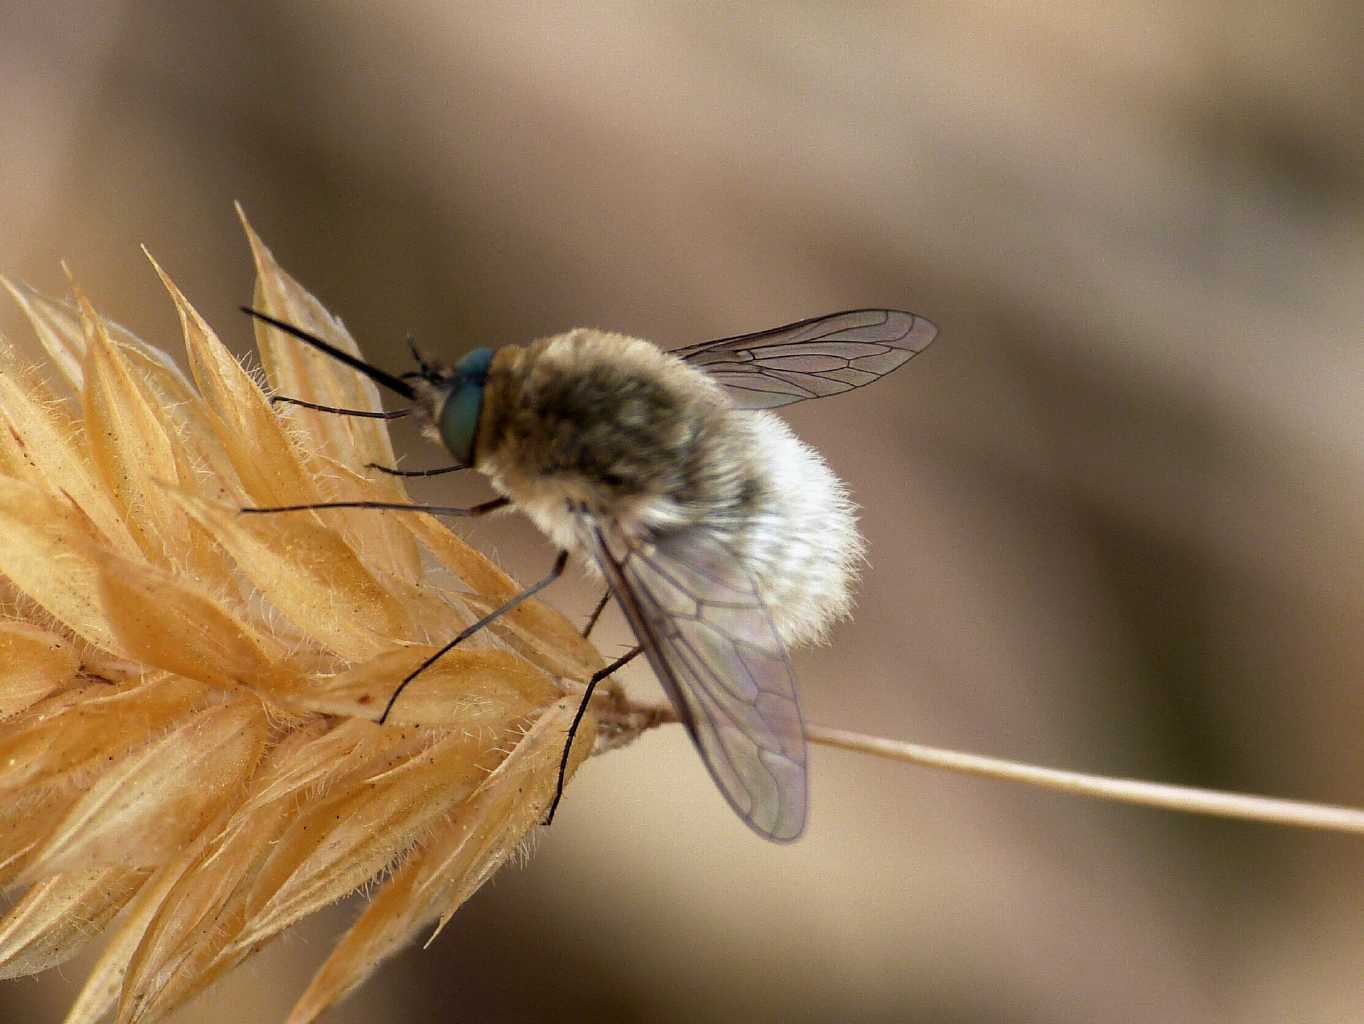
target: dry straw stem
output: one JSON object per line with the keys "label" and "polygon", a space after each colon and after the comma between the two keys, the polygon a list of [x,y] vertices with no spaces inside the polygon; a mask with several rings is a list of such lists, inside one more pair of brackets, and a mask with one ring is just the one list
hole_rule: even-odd
{"label": "dry straw stem", "polygon": [[[402,482],[358,468],[395,460],[385,423],[269,404],[267,389],[329,405],[379,410],[377,390],[357,373],[258,327],[262,373],[246,371],[158,266],[181,322],[189,377],[165,354],[100,316],[77,289],[68,304],[5,280],[51,360],[45,375],[0,343],[0,885],[20,892],[0,923],[0,978],[30,974],[66,962],[93,938],[106,937],[102,955],[67,1018],[68,1024],[158,1021],[307,914],[386,879],[300,999],[290,1021],[314,1021],[395,951],[443,923],[535,830],[549,803],[581,683],[604,662],[570,622],[547,606],[531,601],[421,675],[383,729],[375,722],[395,684],[453,634],[519,590],[514,580],[430,516],[355,510],[242,518],[238,507],[348,500],[407,501]],[[253,304],[359,354],[346,329],[284,271],[247,226],[258,275]],[[594,744],[596,717],[588,720],[569,764],[573,772]]]}
{"label": "dry straw stem", "polygon": [[[1364,834],[1364,810],[1351,807],[1220,791],[1049,768],[1003,759],[880,737],[806,722],[803,733],[810,742],[929,768],[1034,786],[1075,795],[1181,812],[1346,833]],[[635,731],[678,720],[674,707],[640,702],[622,704],[616,700],[616,708],[603,707],[603,721],[607,727],[617,722]]]}
{"label": "dry straw stem", "polygon": [[1022,783],[1074,794],[1183,812],[1258,821],[1266,823],[1359,834],[1364,834],[1364,809],[1250,795],[1094,775],[1035,766],[997,758],[875,737],[855,732],[810,724],[805,733],[812,742],[948,771]]}

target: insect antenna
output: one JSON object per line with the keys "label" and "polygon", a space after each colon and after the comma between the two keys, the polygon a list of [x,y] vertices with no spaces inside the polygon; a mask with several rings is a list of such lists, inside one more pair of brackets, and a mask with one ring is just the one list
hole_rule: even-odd
{"label": "insect antenna", "polygon": [[409,376],[418,376],[424,379],[431,379],[435,374],[435,369],[427,359],[422,351],[417,347],[415,334],[409,333],[406,339],[409,349],[419,367],[419,373],[414,375],[405,375],[405,379]]}
{"label": "insect antenna", "polygon": [[378,384],[412,401],[417,398],[416,391],[405,381],[365,362],[357,357],[293,325],[247,306],[241,306],[241,311],[282,331],[360,372]]}

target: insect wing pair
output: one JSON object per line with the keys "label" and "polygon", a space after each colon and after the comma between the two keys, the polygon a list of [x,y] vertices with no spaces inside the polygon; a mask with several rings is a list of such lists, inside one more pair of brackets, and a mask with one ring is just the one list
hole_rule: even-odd
{"label": "insect wing pair", "polygon": [[[792,842],[803,830],[807,802],[806,747],[790,662],[753,578],[702,525],[655,540],[628,536],[613,523],[600,522],[580,511],[578,528],[583,547],[593,553],[657,675],[721,792],[740,817],[759,834],[776,842]],[[767,409],[853,390],[886,375],[929,345],[937,328],[922,317],[896,310],[857,310],[807,320],[777,328],[673,350],[672,354],[710,374],[742,409]]]}

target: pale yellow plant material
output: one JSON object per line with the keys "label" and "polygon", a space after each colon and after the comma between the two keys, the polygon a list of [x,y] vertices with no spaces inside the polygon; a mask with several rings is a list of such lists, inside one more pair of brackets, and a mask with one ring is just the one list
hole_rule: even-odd
{"label": "pale yellow plant material", "polygon": [[[396,461],[385,423],[271,404],[258,379],[238,362],[163,270],[155,267],[180,317],[191,381],[168,355],[101,316],[79,291],[66,303],[4,280],[52,363],[27,367],[0,341],[0,886],[20,887],[0,921],[0,978],[24,975],[63,963],[107,931],[105,948],[66,1020],[92,1024],[112,1012],[121,1023],[158,1021],[307,914],[388,878],[298,1005],[310,1020],[363,982],[385,956],[450,914],[532,833],[548,807],[581,683],[604,661],[563,616],[533,600],[443,658],[409,688],[384,726],[377,723],[399,681],[466,625],[519,590],[512,579],[430,516],[351,509],[242,517],[238,508],[345,500],[408,501],[401,481],[366,471],[366,464]],[[257,325],[264,374],[281,393],[324,404],[378,411],[380,395],[365,377]],[[254,304],[359,354],[346,328],[288,275],[247,225],[258,274]],[[569,767],[575,770],[594,744],[596,717],[589,715]]]}
{"label": "pale yellow plant material", "polygon": [[181,566],[195,578],[220,576],[222,568],[205,564],[207,560],[222,556],[205,530],[197,527],[174,503],[165,485],[178,483],[194,474],[182,450],[172,442],[172,427],[149,390],[142,387],[88,304],[86,307],[92,337],[83,366],[85,385],[82,395],[86,434],[93,460],[103,479],[107,493],[113,495],[121,518],[133,534],[144,556],[155,564]]}
{"label": "pale yellow plant material", "polygon": [[72,683],[79,668],[79,659],[73,647],[58,635],[25,622],[0,622],[0,718],[7,718],[25,709],[49,694]]}
{"label": "pale yellow plant material", "polygon": [[114,867],[95,867],[51,875],[30,887],[19,902],[0,924],[0,979],[24,976],[58,965],[77,953],[87,938],[99,934],[145,881],[149,871]]}
{"label": "pale yellow plant material", "polygon": [[[370,974],[382,961],[409,943],[434,915],[440,914],[437,934],[454,912],[516,848],[510,838],[527,830],[547,808],[554,793],[546,778],[561,756],[562,745],[577,706],[566,699],[535,723],[514,750],[472,796],[463,814],[447,822],[420,851],[407,859],[330,956],[291,1013],[287,1024],[304,1024],[318,1019],[327,1008],[353,990],[357,980]],[[591,743],[580,736],[572,752],[575,764],[588,754]]]}
{"label": "pale yellow plant material", "polygon": [[[381,411],[382,405],[376,385],[363,375],[345,369],[341,364],[259,322],[255,323],[263,366],[272,386],[282,394],[331,407]],[[243,215],[242,219],[256,263],[257,279],[254,301],[256,308],[310,332],[353,355],[360,355],[358,346],[342,324],[280,267]],[[371,463],[393,466],[396,459],[384,420],[331,415],[293,405],[283,410],[302,438],[305,450],[320,458],[359,468]],[[371,513],[362,529],[351,528],[352,516],[341,520],[338,529],[369,563],[412,583],[422,575],[418,545],[394,515]],[[361,486],[341,478],[330,481],[328,500],[376,500],[403,501],[407,497],[399,479],[376,474]]]}
{"label": "pale yellow plant material", "polygon": [[[229,600],[217,598],[198,585],[152,565],[105,554],[99,580],[101,602],[130,655],[145,664],[228,690],[248,684],[257,689],[274,689],[275,680],[287,686],[292,677],[285,662],[287,651],[281,642],[236,614]],[[166,644],[166,630],[173,630],[182,640],[178,644]]]}
{"label": "pale yellow plant material", "polygon": [[117,656],[124,653],[98,595],[100,568],[97,543],[103,538],[82,507],[30,483],[0,475],[0,572],[26,597],[36,604],[75,636]]}
{"label": "pale yellow plant material", "polygon": [[3,447],[10,456],[7,476],[33,484],[53,497],[67,496],[97,528],[105,542],[113,549],[130,553],[136,550],[132,534],[119,514],[112,496],[105,489],[89,457],[78,409],[59,401],[32,372],[23,373],[14,365],[12,352],[0,345],[0,412],[10,443]]}
{"label": "pale yellow plant material", "polygon": [[205,688],[188,679],[150,673],[112,684],[82,679],[10,722],[0,733],[0,799],[15,802],[37,798],[64,783],[84,783],[87,775],[105,771],[107,766],[147,742],[146,737],[161,733],[188,715],[205,700]]}

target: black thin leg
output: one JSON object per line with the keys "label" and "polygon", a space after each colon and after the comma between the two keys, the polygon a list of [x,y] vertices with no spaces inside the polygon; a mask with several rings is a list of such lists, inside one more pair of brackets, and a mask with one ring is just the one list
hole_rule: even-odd
{"label": "black thin leg", "polygon": [[568,733],[560,764],[555,795],[544,822],[546,826],[551,825],[563,794],[566,774],[572,746],[578,729],[597,685],[639,655],[644,648],[637,646],[612,663],[597,672],[590,678]]}
{"label": "black thin leg", "polygon": [[582,636],[586,638],[589,636],[610,600],[611,592],[609,587],[604,593],[591,614],[582,632]]}
{"label": "black thin leg", "polygon": [[559,578],[563,573],[569,555],[568,551],[560,551],[549,574],[479,620],[464,629],[453,639],[424,661],[401,682],[390,698],[384,711],[378,720],[380,725],[384,724],[392,710],[396,701],[406,687],[424,671],[463,641],[494,621],[512,610]]}
{"label": "black thin leg", "polygon": [[377,470],[385,474],[398,477],[431,477],[455,472],[471,468],[462,464],[422,470],[403,470],[374,463],[367,463],[365,468]]}
{"label": "black thin leg", "polygon": [[458,517],[478,517],[510,505],[510,498],[500,497],[477,505],[466,507],[458,507],[374,501],[345,501],[271,507],[245,507],[238,510],[240,514],[265,514],[336,509],[373,509],[424,512],[435,515]]}
{"label": "black thin leg", "polygon": [[327,413],[346,416],[387,420],[396,420],[410,415],[414,411],[410,408],[392,411],[372,411],[352,409],[322,405],[291,397],[275,395],[270,398],[271,403],[287,404]]}

